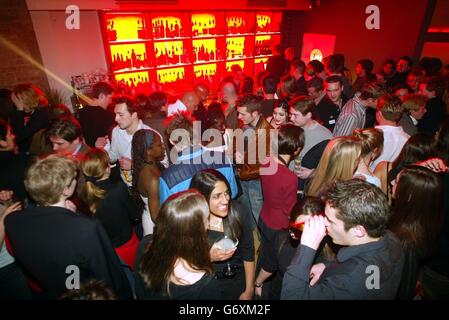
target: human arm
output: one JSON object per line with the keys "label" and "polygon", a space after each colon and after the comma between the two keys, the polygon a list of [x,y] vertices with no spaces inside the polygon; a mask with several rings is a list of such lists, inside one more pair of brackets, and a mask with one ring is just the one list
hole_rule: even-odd
{"label": "human arm", "polygon": [[4,208],[0,214],[0,248],[2,247],[5,236],[5,230],[4,219],[11,213],[15,211],[21,210],[22,208],[21,202],[16,202]]}
{"label": "human arm", "polygon": [[384,193],[388,192],[387,191],[387,168],[388,162],[384,161],[381,161],[376,167],[373,174],[378,178],[380,179],[381,183],[381,188]]}
{"label": "human arm", "polygon": [[254,287],[255,269],[255,265],[254,261],[244,261],[245,282],[246,284],[245,291],[240,294],[239,300],[251,300],[254,294]]}
{"label": "human arm", "polygon": [[[255,283],[262,285],[263,285],[267,278],[268,279],[272,274],[272,273],[265,271],[262,267],[257,277],[256,278]],[[255,295],[259,297],[263,296],[262,295],[262,286],[258,287],[255,287]]]}
{"label": "human arm", "polygon": [[154,223],[156,223],[157,218],[160,205],[159,184],[159,178],[152,175],[149,179],[145,179],[148,180],[144,182],[144,187],[148,196],[149,200],[148,205],[151,218]]}

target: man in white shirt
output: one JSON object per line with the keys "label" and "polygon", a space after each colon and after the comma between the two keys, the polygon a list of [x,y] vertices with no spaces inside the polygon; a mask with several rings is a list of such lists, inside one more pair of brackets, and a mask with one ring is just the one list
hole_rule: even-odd
{"label": "man in white shirt", "polygon": [[[162,141],[162,136],[157,131],[146,125],[139,119],[136,107],[128,97],[123,96],[117,99],[115,102],[114,112],[117,125],[112,131],[111,141],[109,142],[107,137],[101,137],[97,139],[95,146],[98,148],[103,148],[108,152],[111,163],[118,161],[120,166],[120,172],[122,180],[130,187],[132,184],[132,177],[131,170],[132,163],[131,156],[132,140],[134,133],[141,129],[148,129],[152,130],[160,136]],[[168,159],[166,154],[162,163],[166,167],[168,167]]]}
{"label": "man in white shirt", "polygon": [[379,157],[371,164],[370,169],[374,170],[379,162],[386,161],[390,162],[395,160],[400,153],[404,145],[410,136],[406,133],[404,131],[402,127],[398,125],[403,113],[403,107],[400,98],[394,95],[389,94],[385,94],[378,99],[376,116],[376,120],[378,124],[375,128],[380,129],[384,135],[384,141],[383,150]]}

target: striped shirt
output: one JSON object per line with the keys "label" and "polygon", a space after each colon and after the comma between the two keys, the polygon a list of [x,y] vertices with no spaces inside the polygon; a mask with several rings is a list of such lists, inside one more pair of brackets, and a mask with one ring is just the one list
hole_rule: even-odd
{"label": "striped shirt", "polygon": [[364,128],[366,117],[366,111],[359,98],[357,95],[348,101],[343,108],[341,113],[338,118],[333,133],[333,137],[344,136],[348,136],[352,135],[353,130],[360,128]]}

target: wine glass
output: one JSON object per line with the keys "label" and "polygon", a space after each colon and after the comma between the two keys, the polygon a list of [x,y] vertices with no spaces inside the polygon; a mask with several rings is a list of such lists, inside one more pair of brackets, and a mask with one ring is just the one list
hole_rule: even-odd
{"label": "wine glass", "polygon": [[[238,239],[234,239],[228,236],[229,235],[225,235],[217,239],[217,240],[214,244],[217,248],[223,250],[227,251],[232,250],[236,248],[238,244]],[[229,259],[226,261],[227,265],[223,271],[223,276],[226,278],[233,278],[236,274],[235,270],[232,269],[230,264]]]}

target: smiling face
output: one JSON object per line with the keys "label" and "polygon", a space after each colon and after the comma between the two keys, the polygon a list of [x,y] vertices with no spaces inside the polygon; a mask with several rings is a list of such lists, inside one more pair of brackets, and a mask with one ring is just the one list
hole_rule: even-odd
{"label": "smiling face", "polygon": [[273,112],[273,116],[274,124],[278,127],[288,122],[287,115],[287,114],[283,108],[279,107],[278,108],[274,108]]}
{"label": "smiling face", "polygon": [[326,92],[331,101],[335,103],[336,104],[338,104],[343,92],[344,88],[340,83],[340,82],[329,83],[325,82]]}
{"label": "smiling face", "polygon": [[215,183],[215,187],[212,192],[210,196],[209,203],[209,209],[212,214],[218,217],[223,218],[227,216],[228,214],[230,198],[230,193],[228,187],[223,181],[219,181]]}
{"label": "smiling face", "polygon": [[127,107],[125,103],[120,103],[115,105],[114,112],[116,116],[115,115],[115,120],[120,128],[121,129],[125,130],[132,126],[134,122],[138,121],[137,114],[137,113],[130,114]]}

